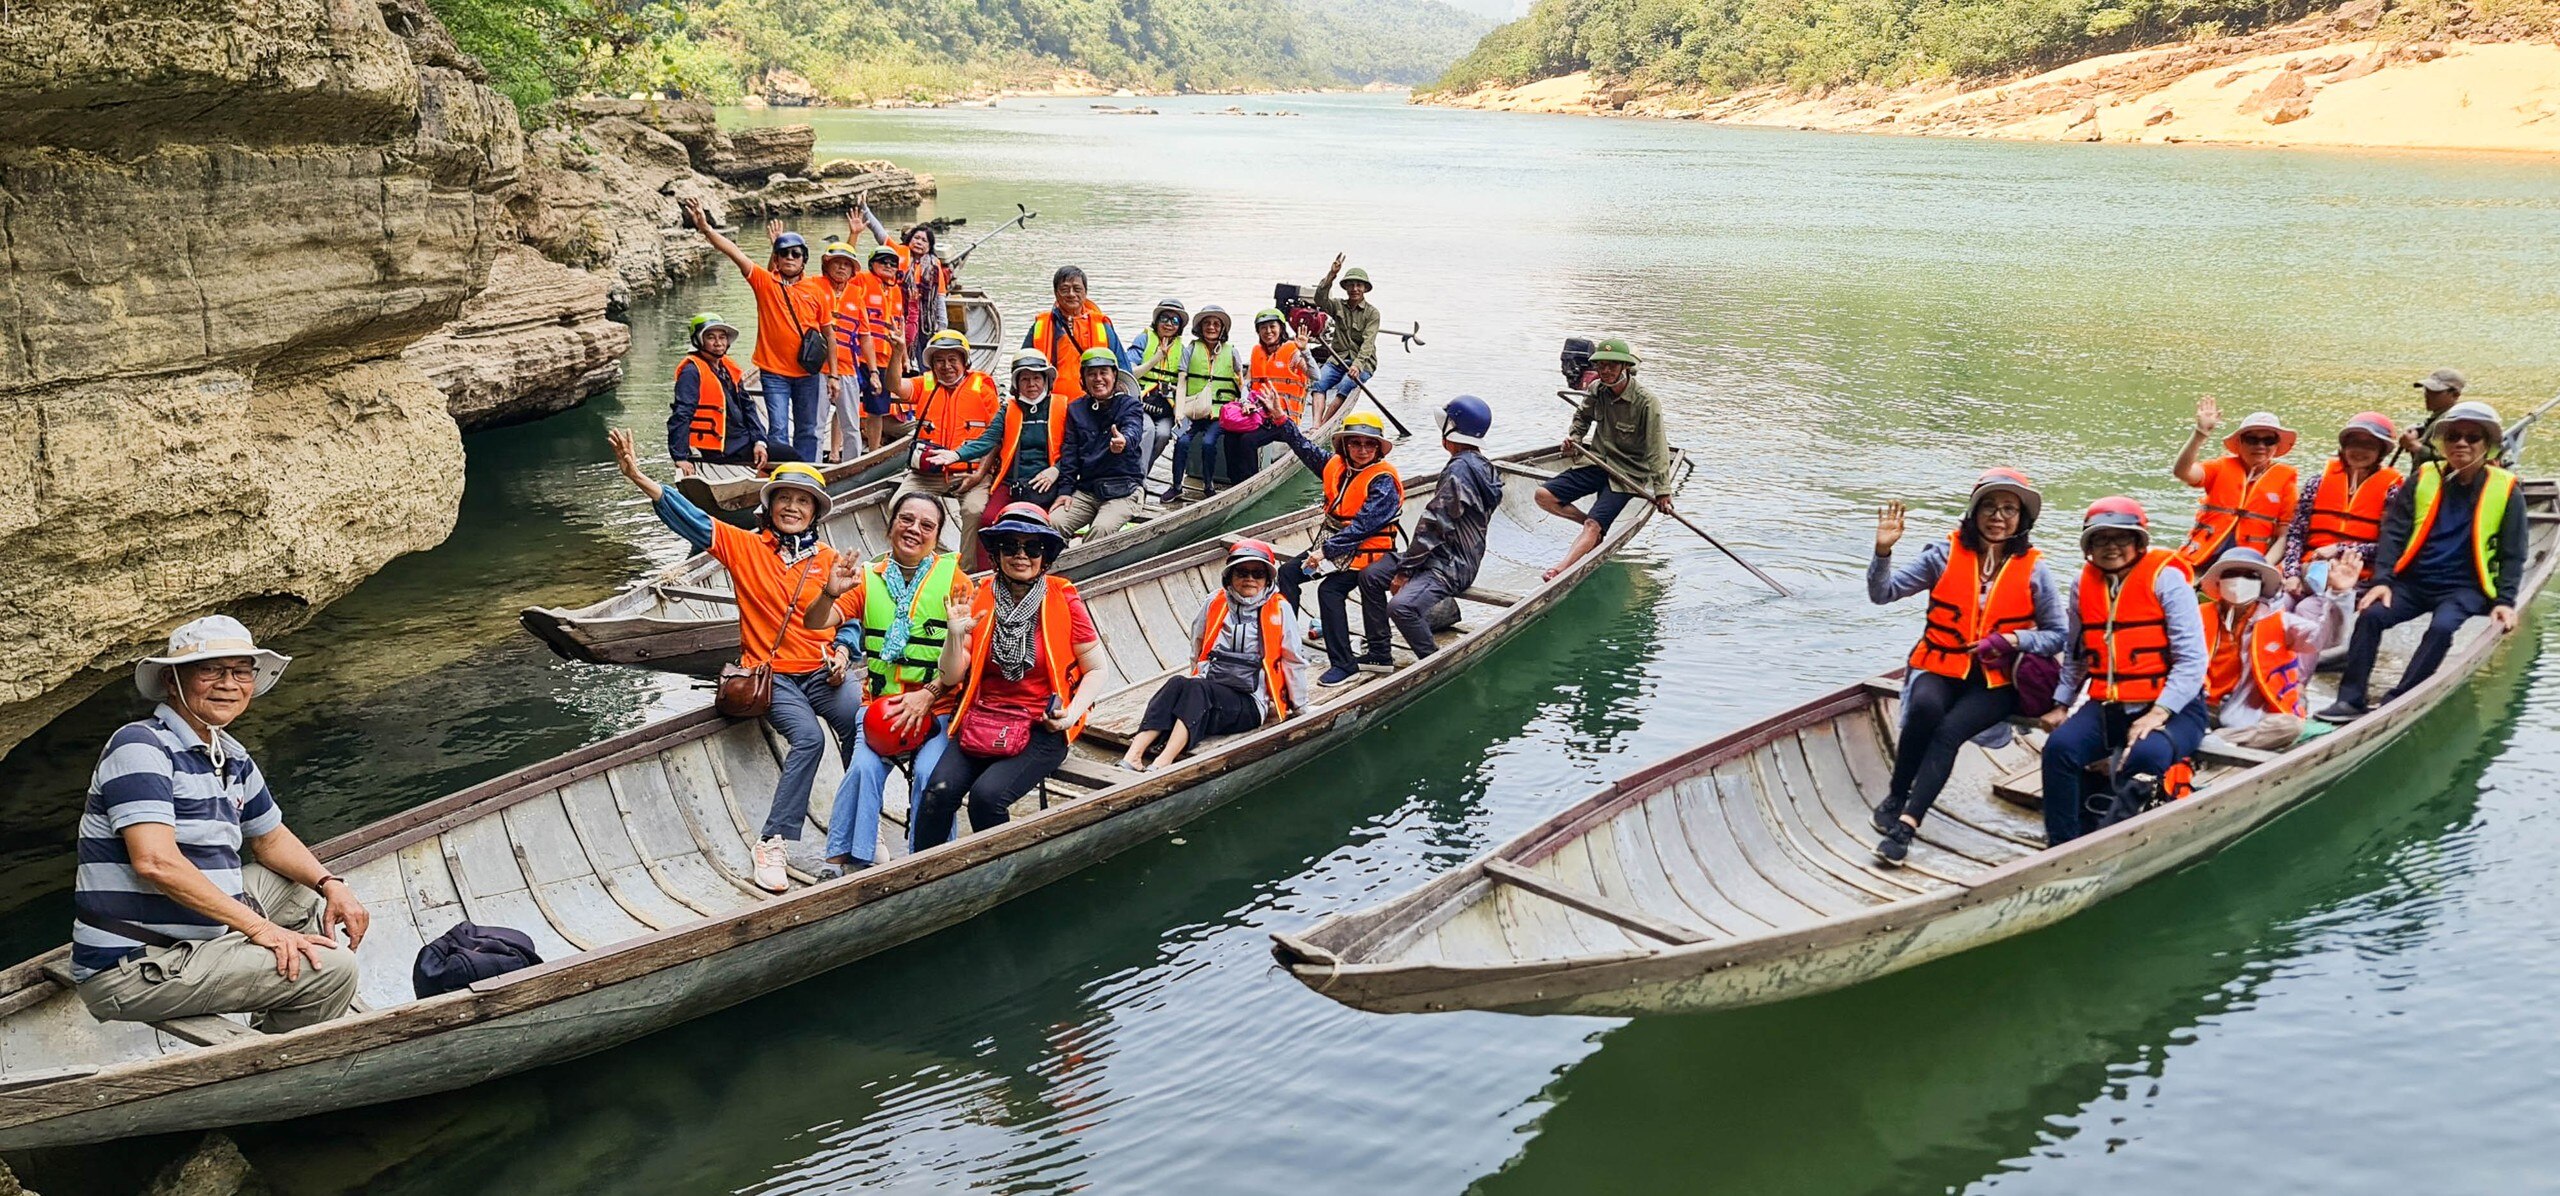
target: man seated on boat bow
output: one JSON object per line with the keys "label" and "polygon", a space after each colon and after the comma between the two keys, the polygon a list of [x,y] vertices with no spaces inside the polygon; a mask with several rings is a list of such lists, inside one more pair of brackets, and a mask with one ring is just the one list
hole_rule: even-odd
{"label": "man seated on boat bow", "polygon": [[[227,729],[280,678],[290,658],[256,645],[240,622],[218,615],[190,621],[171,636],[166,654],[141,661],[134,676],[142,696],[159,701],[152,717],[123,726],[111,738],[93,775],[79,827],[71,972],[84,1005],[100,1020],[160,1022],[202,1015],[253,1013],[257,1029],[279,1034],[345,1015],[357,996],[358,966],[353,950],[364,938],[370,917],[345,880],[332,875],[285,823],[261,770]],[[333,935],[339,927],[348,933],[342,948]]]}
{"label": "man seated on boat bow", "polygon": [[[2178,555],[2150,545],[2146,512],[2127,496],[2098,499],[2086,512],[2080,541],[2087,561],[2065,603],[2068,620],[2064,669],[2055,694],[2055,707],[2039,720],[2051,732],[2042,752],[2042,805],[2050,845],[2058,846],[2131,812],[2120,806],[2145,786],[2165,785],[2173,767],[2191,757],[2206,732],[2207,706],[2203,693],[2208,655],[2195,592]],[[2089,793],[2088,770],[2095,765],[2103,772],[2102,793]],[[2085,683],[2089,701],[2079,703]]]}

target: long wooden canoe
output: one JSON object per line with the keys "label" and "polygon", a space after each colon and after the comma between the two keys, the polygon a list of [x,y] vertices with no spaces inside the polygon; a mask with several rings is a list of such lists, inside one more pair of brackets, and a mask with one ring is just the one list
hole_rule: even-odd
{"label": "long wooden canoe", "polygon": [[[68,947],[0,971],[0,1149],[27,1148],[285,1118],[459,1087],[607,1048],[819,974],[966,919],[1170,829],[1307,761],[1466,669],[1552,606],[1644,525],[1650,508],[1633,505],[1598,551],[1550,583],[1538,575],[1563,553],[1577,528],[1539,513],[1531,493],[1553,459],[1543,454],[1502,460],[1508,480],[1482,573],[1436,653],[1417,663],[1398,646],[1399,670],[1327,689],[1284,723],[1206,742],[1198,754],[1150,775],[1122,772],[1115,762],[1161,678],[1189,663],[1186,622],[1217,582],[1226,545],[1201,543],[1082,585],[1110,661],[1110,694],[1046,791],[1018,803],[1013,822],[912,855],[902,849],[904,809],[894,786],[877,867],[769,896],[748,884],[750,843],[778,772],[778,743],[759,723],[724,720],[707,709],[672,718],[448,796],[319,845],[317,854],[353,885],[374,919],[362,948],[361,1013],[275,1037],[216,1016],[159,1024],[97,1023],[59,979]],[[538,943],[546,963],[427,1000],[410,995],[409,972],[418,947],[463,918],[522,929]],[[1308,543],[1320,517],[1313,506],[1244,530],[1291,547]],[[1410,484],[1407,519],[1428,501],[1436,478]],[[831,759],[816,787],[822,820],[838,774]]]}
{"label": "long wooden canoe", "polygon": [[[529,607],[519,614],[523,626],[565,658],[603,664],[623,664],[707,676],[737,657],[736,623],[725,569],[703,552],[635,582],[612,596],[580,608]],[[1254,475],[1211,496],[1166,506],[1152,496],[1170,484],[1170,448],[1160,457],[1145,487],[1148,494],[1131,522],[1120,529],[1079,539],[1055,565],[1060,574],[1080,581],[1222,528],[1304,471],[1293,455],[1277,443],[1263,449],[1264,464]],[[819,531],[830,545],[871,555],[885,549],[886,506],[900,486],[894,477],[843,493]],[[1331,424],[1313,434],[1321,442]]]}
{"label": "long wooden canoe", "polygon": [[[761,480],[754,470],[746,466],[702,465],[694,477],[677,481],[678,490],[702,509],[726,520],[743,523],[756,505]],[[947,295],[948,327],[963,331],[971,343],[971,369],[997,375],[1006,347],[1001,316],[994,302],[979,291],[959,291]],[[838,463],[820,466],[831,490],[841,492],[880,480],[904,467],[907,441],[893,437],[890,442]]]}
{"label": "long wooden canoe", "polygon": [[[1469,1009],[1598,1015],[1710,1010],[1767,1003],[1840,988],[2055,923],[2150,878],[2197,862],[2321,790],[2407,730],[2478,669],[2502,638],[2483,620],[2471,622],[2437,675],[2356,722],[2277,753],[2208,747],[2198,758],[2195,794],[2048,851],[2036,802],[2039,733],[1993,751],[1969,744],[1903,868],[1880,868],[1868,819],[1887,788],[1899,718],[1898,674],[1856,684],[1623,777],[1503,846],[1400,897],[1275,938],[1274,954],[1300,982],[1346,1005],[1384,1013]],[[2531,547],[2522,597],[2529,603],[2551,577],[2560,530],[2560,487],[2528,482]]]}

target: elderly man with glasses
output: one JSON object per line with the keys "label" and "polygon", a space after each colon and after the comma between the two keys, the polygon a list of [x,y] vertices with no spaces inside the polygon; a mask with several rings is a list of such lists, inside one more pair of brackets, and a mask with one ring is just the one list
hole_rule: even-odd
{"label": "elderly man with glasses", "polygon": [[2433,437],[2440,459],[2422,462],[2412,478],[2391,495],[2382,520],[2370,584],[2358,602],[2358,616],[2336,701],[2315,716],[2332,724],[2349,722],[2365,713],[2368,682],[2384,632],[2401,623],[2429,617],[2427,630],[2386,702],[2415,687],[2439,668],[2457,630],[2472,618],[2486,614],[2500,633],[2516,628],[2519,585],[2527,553],[2524,504],[2517,500],[2517,476],[2491,463],[2504,431],[2498,414],[2486,403],[2467,401],[2450,406],[2434,422]]}
{"label": "elderly man with glasses", "polygon": [[253,1013],[258,1029],[281,1034],[346,1014],[358,992],[355,949],[366,933],[370,917],[345,881],[331,874],[285,823],[264,775],[228,729],[280,678],[290,658],[257,646],[244,626],[224,615],[186,623],[171,636],[166,654],[141,661],[134,676],[143,697],[159,702],[151,717],[127,724],[112,735],[92,778],[79,826],[71,970],[78,995],[99,1020],[162,1021],[209,1014]]}

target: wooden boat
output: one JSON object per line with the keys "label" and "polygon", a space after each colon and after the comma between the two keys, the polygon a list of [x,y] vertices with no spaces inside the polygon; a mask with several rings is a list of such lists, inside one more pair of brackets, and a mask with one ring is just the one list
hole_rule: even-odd
{"label": "wooden boat", "polygon": [[[788,894],[770,896],[748,885],[749,845],[778,772],[779,745],[760,723],[727,721],[704,708],[469,788],[321,844],[316,853],[354,886],[374,920],[360,951],[362,1012],[329,1023],[269,1037],[222,1016],[155,1024],[95,1022],[66,985],[67,946],[0,972],[0,1149],[28,1148],[284,1118],[455,1088],[606,1048],[817,975],[971,917],[1172,828],[1312,758],[1464,670],[1552,606],[1645,524],[1649,508],[1632,507],[1599,550],[1550,583],[1538,580],[1577,530],[1536,510],[1532,493],[1550,454],[1502,460],[1509,478],[1478,584],[1458,600],[1462,620],[1422,662],[1397,649],[1403,668],[1326,690],[1283,723],[1205,742],[1198,753],[1153,774],[1124,773],[1115,764],[1159,680],[1189,663],[1187,621],[1217,582],[1226,544],[1203,542],[1082,586],[1109,659],[1112,690],[1048,787],[1016,805],[1013,822],[907,855],[895,786],[876,867],[821,884],[796,876]],[[412,997],[408,976],[418,947],[463,918],[525,930],[547,962],[426,1000]],[[1244,530],[1293,548],[1308,542],[1320,516],[1312,506]],[[822,820],[838,774],[831,759],[816,787]],[[1435,478],[1410,484],[1408,520],[1428,501]]]}
{"label": "wooden boat", "polygon": [[[706,554],[697,554],[600,601],[573,610],[532,606],[519,614],[523,626],[565,658],[603,664],[623,664],[707,676],[737,657],[737,632],[726,570]],[[1161,456],[1145,486],[1146,496],[1131,523],[1115,532],[1081,538],[1055,565],[1059,574],[1079,581],[1214,531],[1305,472],[1283,445],[1263,449],[1264,465],[1252,476],[1211,496],[1166,506],[1153,496],[1170,484],[1170,449]],[[900,484],[889,478],[840,495],[820,534],[841,552],[850,548],[868,556],[885,549],[885,509]],[[1313,434],[1320,443],[1333,424]]]}
{"label": "wooden boat", "polygon": [[[2198,757],[2195,794],[2047,851],[2037,802],[2039,750],[2023,736],[1997,751],[1970,745],[1901,869],[1879,867],[1868,817],[1887,789],[1899,715],[1898,673],[1854,685],[1621,778],[1514,840],[1391,901],[1275,937],[1275,955],[1301,983],[1347,1005],[1380,1012],[1469,1010],[1610,1015],[1711,1010],[1773,1002],[1847,986],[2055,923],[2145,880],[2198,862],[2323,789],[2406,731],[2481,666],[2502,638],[2483,620],[2472,621],[2437,674],[2356,722],[2277,753],[2208,746]],[[2522,596],[2528,604],[2551,577],[2560,530],[2560,487],[2527,483],[2531,544]]]}
{"label": "wooden boat", "polygon": [[[745,466],[699,465],[695,477],[678,479],[677,489],[703,510],[731,522],[744,522],[756,506],[761,480],[753,469]],[[1001,316],[994,302],[979,291],[959,291],[947,296],[948,326],[965,332],[971,344],[971,369],[996,374],[1006,349]],[[832,491],[850,490],[889,476],[904,467],[907,441],[893,437],[888,443],[836,464],[820,466]]]}

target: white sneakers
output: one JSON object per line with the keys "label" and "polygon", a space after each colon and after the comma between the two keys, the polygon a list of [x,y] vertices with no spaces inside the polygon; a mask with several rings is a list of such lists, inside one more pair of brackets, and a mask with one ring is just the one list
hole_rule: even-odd
{"label": "white sneakers", "polygon": [[758,887],[772,893],[785,893],[788,889],[788,878],[786,872],[786,840],[778,835],[767,838],[752,848],[753,869],[752,882]]}

